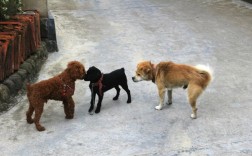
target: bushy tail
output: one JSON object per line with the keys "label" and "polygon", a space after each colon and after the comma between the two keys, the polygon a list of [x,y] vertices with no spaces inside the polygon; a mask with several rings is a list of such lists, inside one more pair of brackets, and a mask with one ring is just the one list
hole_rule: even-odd
{"label": "bushy tail", "polygon": [[199,65],[201,64],[195,66],[195,69],[196,67],[199,71],[203,71],[204,73],[204,71],[209,73],[209,74],[211,78],[212,81],[213,79],[213,70],[209,65],[205,66],[207,65]]}
{"label": "bushy tail", "polygon": [[206,81],[204,86],[202,87],[205,88],[213,79],[213,72],[212,68],[208,65],[207,66],[205,65],[198,65],[194,67],[202,74],[207,75],[205,77]]}

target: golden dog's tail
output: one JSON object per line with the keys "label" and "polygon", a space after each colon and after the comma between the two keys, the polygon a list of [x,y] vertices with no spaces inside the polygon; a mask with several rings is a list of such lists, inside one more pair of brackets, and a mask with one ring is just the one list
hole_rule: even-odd
{"label": "golden dog's tail", "polygon": [[203,77],[203,81],[201,85],[203,88],[206,88],[209,83],[213,80],[213,72],[212,68],[208,65],[207,66],[205,65],[199,65],[195,66],[195,67],[202,76]]}

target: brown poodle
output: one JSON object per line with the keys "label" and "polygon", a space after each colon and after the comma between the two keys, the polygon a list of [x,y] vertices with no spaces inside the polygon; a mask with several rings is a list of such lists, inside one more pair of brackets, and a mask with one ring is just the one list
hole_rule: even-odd
{"label": "brown poodle", "polygon": [[[74,93],[75,87],[75,81],[78,79],[83,79],[86,73],[84,67],[80,62],[76,61],[71,61],[73,62],[69,62],[67,67],[63,72],[56,76],[47,80],[44,80],[40,82],[31,85],[27,84],[27,95],[29,102],[29,107],[27,113],[26,111],[27,121],[30,125],[34,122],[38,131],[44,131],[45,129],[39,122],[41,116],[43,112],[44,103],[45,103],[49,100],[54,100],[63,101],[65,116],[66,119],[72,119],[74,116],[74,109],[75,105],[72,97]],[[34,119],[32,119],[32,115],[35,110],[35,115]]]}

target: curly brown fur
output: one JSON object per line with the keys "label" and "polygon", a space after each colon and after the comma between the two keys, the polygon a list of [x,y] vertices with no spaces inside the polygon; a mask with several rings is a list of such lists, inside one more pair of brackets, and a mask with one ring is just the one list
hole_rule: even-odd
{"label": "curly brown fur", "polygon": [[[26,111],[27,121],[30,125],[34,122],[38,131],[44,131],[45,129],[39,122],[41,116],[43,112],[44,103],[45,103],[49,100],[53,100],[62,101],[64,106],[65,118],[68,119],[72,119],[74,116],[74,110],[75,104],[73,100],[72,95],[74,94],[75,82],[78,79],[83,79],[85,75],[85,69],[83,65],[79,62],[77,61],[71,61],[73,62],[69,62],[67,67],[63,72],[58,75],[47,80],[44,80],[34,84],[27,84],[27,95],[29,102],[29,107],[27,113]],[[35,115],[34,119],[32,119],[32,115],[35,110]]]}
{"label": "curly brown fur", "polygon": [[211,70],[207,67],[202,65],[200,66],[193,66],[181,64],[177,64],[172,62],[161,62],[157,65],[153,64],[149,61],[140,62],[137,66],[136,75],[132,78],[134,82],[138,82],[143,80],[147,81],[152,80],[156,84],[158,89],[160,102],[158,106],[154,107],[158,110],[161,110],[164,104],[164,95],[167,87],[168,91],[168,104],[172,103],[172,88],[183,87],[185,90],[188,86],[187,92],[188,90],[188,96],[189,102],[192,108],[193,112],[190,117],[194,119],[198,116],[197,115],[196,100],[208,85],[212,79]]}

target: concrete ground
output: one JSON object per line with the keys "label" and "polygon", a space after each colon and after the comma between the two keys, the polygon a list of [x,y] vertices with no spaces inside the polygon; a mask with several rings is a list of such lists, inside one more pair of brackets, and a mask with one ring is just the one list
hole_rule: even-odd
{"label": "concrete ground", "polygon": [[[51,54],[42,69],[39,76],[38,81],[49,78],[61,72],[69,61],[74,60],[81,61],[87,68],[94,65],[106,73],[118,68],[125,67],[128,78],[128,82],[132,95],[132,104],[126,104],[126,94],[123,90],[118,101],[112,100],[116,90],[106,91],[100,114],[88,115],[90,96],[87,82],[81,81],[77,82],[74,98],[76,105],[75,116],[73,120],[65,120],[62,103],[50,100],[45,107],[41,122],[47,131],[41,132],[36,131],[35,126],[26,123],[25,113],[28,106],[26,95],[18,97],[18,104],[10,110],[0,116],[0,147],[1,155],[54,155],[100,155],[156,155],[160,156],[181,155],[252,156],[252,108],[251,104],[252,80],[251,67],[252,53],[252,5],[238,0],[139,0],[97,0],[93,1],[81,0],[51,0],[47,2],[56,21],[57,38],[59,46],[59,52]],[[198,100],[198,119],[194,120],[190,118],[191,109],[187,101],[186,92],[182,88],[174,90],[173,105],[167,106],[161,111],[157,111],[153,108],[158,104],[158,93],[155,85],[150,82],[133,83],[131,78],[134,74],[136,64],[141,60],[150,60],[155,63],[171,60],[175,62],[195,65],[200,64],[210,65],[214,71],[214,80]]]}

